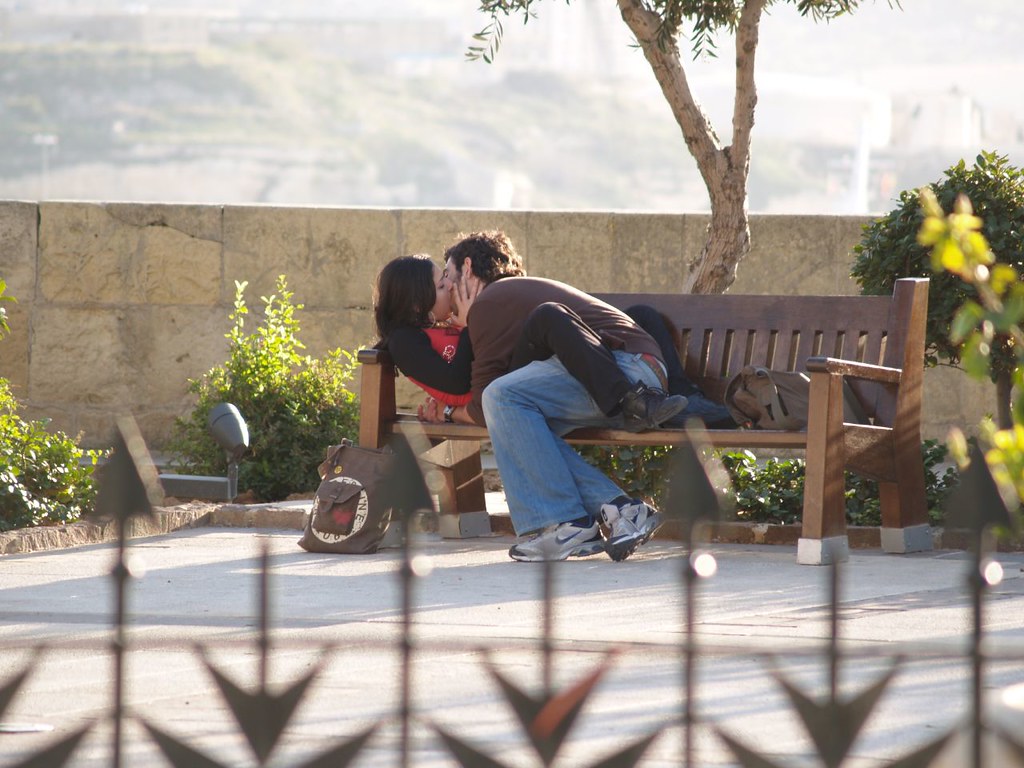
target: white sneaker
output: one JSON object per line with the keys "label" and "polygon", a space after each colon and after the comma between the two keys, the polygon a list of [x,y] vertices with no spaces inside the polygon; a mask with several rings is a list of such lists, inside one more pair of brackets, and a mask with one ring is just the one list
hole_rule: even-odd
{"label": "white sneaker", "polygon": [[578,526],[571,522],[551,526],[512,546],[509,551],[509,555],[513,560],[529,562],[556,561],[564,560],[570,557],[585,557],[605,551],[606,546],[597,521],[589,526]]}
{"label": "white sneaker", "polygon": [[607,551],[612,560],[617,561],[625,560],[641,545],[647,542],[663,523],[663,516],[641,500],[631,499],[619,504],[611,503],[601,506],[601,515],[610,530],[607,541]]}

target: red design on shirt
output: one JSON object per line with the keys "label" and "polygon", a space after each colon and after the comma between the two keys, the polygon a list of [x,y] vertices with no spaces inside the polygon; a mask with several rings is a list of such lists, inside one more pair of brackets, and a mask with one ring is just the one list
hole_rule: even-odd
{"label": "red design on shirt", "polygon": [[[461,336],[461,330],[448,327],[434,327],[424,329],[434,349],[446,362],[451,363],[455,356]],[[410,380],[437,400],[447,405],[458,406],[465,406],[472,398],[471,393],[457,395],[441,391],[420,382],[410,376]]]}

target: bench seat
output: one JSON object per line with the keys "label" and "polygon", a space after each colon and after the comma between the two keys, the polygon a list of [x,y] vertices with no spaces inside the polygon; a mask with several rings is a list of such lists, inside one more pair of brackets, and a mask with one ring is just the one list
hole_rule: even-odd
{"label": "bench seat", "polygon": [[[679,441],[683,433],[682,429],[660,429],[637,433],[624,430],[599,428],[579,428],[565,437],[571,443],[585,445],[660,446],[671,445]],[[806,447],[806,433],[776,430],[707,430],[705,434],[714,447],[784,448],[801,449]],[[456,424],[422,424],[412,413],[399,413],[391,426],[391,431],[409,434],[425,434],[432,439],[486,441],[488,437],[486,428],[472,425]]]}

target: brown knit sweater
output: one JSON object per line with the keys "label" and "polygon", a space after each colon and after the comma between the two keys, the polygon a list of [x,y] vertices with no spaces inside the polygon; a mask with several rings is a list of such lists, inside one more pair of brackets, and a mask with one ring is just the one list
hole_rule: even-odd
{"label": "brown knit sweater", "polygon": [[609,349],[651,354],[660,360],[662,356],[657,343],[630,318],[618,309],[564,283],[543,278],[527,277],[509,277],[487,285],[474,302],[467,319],[474,356],[472,367],[472,399],[467,407],[470,415],[478,424],[485,424],[482,408],[482,392],[492,380],[508,372],[510,360],[522,332],[523,325],[530,312],[542,303],[553,302],[564,304],[575,312],[598,334]]}

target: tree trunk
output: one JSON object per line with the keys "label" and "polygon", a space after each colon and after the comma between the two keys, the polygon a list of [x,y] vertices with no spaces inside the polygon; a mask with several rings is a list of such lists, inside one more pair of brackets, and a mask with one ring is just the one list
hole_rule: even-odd
{"label": "tree trunk", "polygon": [[690,264],[683,288],[684,292],[706,294],[723,292],[734,280],[739,261],[750,251],[750,239],[748,219],[745,201],[745,182],[727,179],[720,184],[724,192],[717,203],[712,205],[711,219],[707,233],[707,238],[699,260]]}
{"label": "tree trunk", "polygon": [[658,41],[659,16],[644,8],[642,0],[617,0],[621,15],[640,46],[682,131],[685,142],[696,163],[708,190],[711,203],[711,222],[708,229],[708,238],[700,257],[690,262],[683,282],[684,292],[703,293],[721,293],[733,283],[739,262],[749,253],[750,241],[746,196],[751,132],[757,98],[754,80],[754,68],[760,18],[767,0],[745,0],[736,31],[736,76],[731,145],[723,147],[706,115],[691,93],[678,48],[674,41]]}

